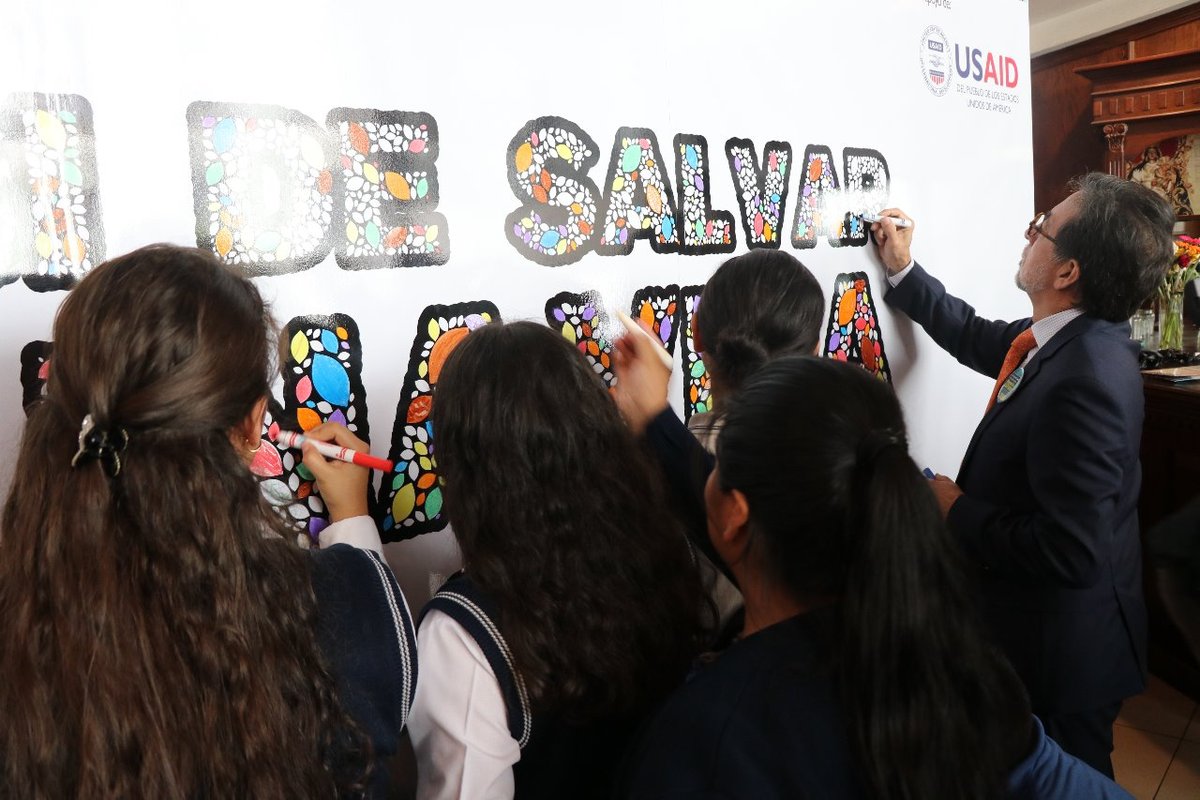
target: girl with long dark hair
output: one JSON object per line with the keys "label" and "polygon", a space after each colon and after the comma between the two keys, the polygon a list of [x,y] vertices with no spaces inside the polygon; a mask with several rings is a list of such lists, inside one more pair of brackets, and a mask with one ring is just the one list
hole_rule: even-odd
{"label": "girl with long dark hair", "polygon": [[728,410],[717,444],[717,465],[704,490],[709,534],[714,547],[737,578],[747,605],[741,637],[670,699],[650,727],[632,775],[632,797],[877,798],[1125,797],[1115,785],[1053,745],[1032,715],[1022,684],[1005,659],[986,642],[970,600],[960,549],[943,525],[933,494],[908,452],[900,405],[890,387],[854,365],[795,355],[770,362],[747,380]]}
{"label": "girl with long dark hair", "polygon": [[756,250],[725,260],[705,284],[694,323],[698,349],[702,351],[712,382],[713,400],[718,410],[733,397],[751,374],[766,361],[783,356],[813,354],[818,347],[825,310],[825,297],[815,276],[794,256],[781,250]]}
{"label": "girl with long dark hair", "polygon": [[649,707],[677,685],[700,643],[703,596],[686,541],[664,511],[656,477],[598,377],[568,342],[542,324],[491,324],[467,336],[445,363],[433,412],[437,461],[444,480],[445,508],[462,552],[464,571],[446,584],[425,609],[417,638],[422,670],[410,726],[419,769],[419,798],[609,797],[612,775],[635,726]]}
{"label": "girl with long dark hair", "polygon": [[632,430],[644,435],[669,490],[669,498],[690,539],[703,556],[702,573],[721,615],[722,641],[736,625],[742,604],[733,576],[721,563],[707,538],[702,491],[712,463],[711,453],[722,422],[723,410],[749,376],[766,362],[783,356],[816,353],[826,303],[817,279],[797,258],[781,250],[755,250],[724,261],[706,283],[694,323],[696,342],[710,376],[714,411],[693,415],[686,427],[669,406],[667,396],[670,373],[646,347],[646,337],[626,336],[618,340],[615,362],[619,378],[616,388],[617,401]]}
{"label": "girl with long dark hair", "polygon": [[[317,477],[333,521],[319,551],[301,552],[263,498],[248,465],[257,449],[271,377],[274,325],[254,285],[203,251],[158,244],[100,264],[66,297],[57,316],[47,392],[29,411],[0,535],[0,796],[25,798],[334,797],[386,791],[386,764],[398,745],[415,677],[411,623],[399,588],[378,553],[334,542],[356,539],[378,548],[378,535],[365,513],[366,471],[306,452],[305,462]],[[349,432],[329,425],[308,434],[363,449]]]}

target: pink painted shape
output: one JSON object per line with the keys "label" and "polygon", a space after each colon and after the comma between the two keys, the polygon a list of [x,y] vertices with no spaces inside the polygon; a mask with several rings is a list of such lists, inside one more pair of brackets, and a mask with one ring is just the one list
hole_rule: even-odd
{"label": "pink painted shape", "polygon": [[283,474],[283,466],[277,449],[270,442],[260,441],[260,446],[250,465],[251,472],[256,476],[265,478],[276,477]]}

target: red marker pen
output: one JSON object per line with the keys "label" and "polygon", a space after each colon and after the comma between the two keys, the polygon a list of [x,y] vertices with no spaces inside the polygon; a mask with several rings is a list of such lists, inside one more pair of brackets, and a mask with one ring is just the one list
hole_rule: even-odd
{"label": "red marker pen", "polygon": [[306,442],[325,457],[385,472],[393,472],[395,463],[386,459],[380,458],[345,447],[341,447],[334,444],[310,439],[296,432],[283,430],[273,426],[269,432],[274,441],[287,448],[300,449]]}

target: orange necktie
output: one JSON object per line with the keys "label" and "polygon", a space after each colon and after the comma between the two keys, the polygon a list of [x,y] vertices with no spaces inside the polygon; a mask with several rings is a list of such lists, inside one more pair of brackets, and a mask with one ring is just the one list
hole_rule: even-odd
{"label": "orange necktie", "polygon": [[994,407],[1000,388],[1004,382],[1021,363],[1027,355],[1037,344],[1031,327],[1020,333],[1012,342],[1006,355],[987,406],[987,412]]}

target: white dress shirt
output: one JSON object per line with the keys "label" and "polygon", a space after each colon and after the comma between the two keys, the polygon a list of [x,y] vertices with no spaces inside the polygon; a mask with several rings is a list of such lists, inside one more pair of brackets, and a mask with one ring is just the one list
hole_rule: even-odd
{"label": "white dress shirt", "polygon": [[512,800],[515,790],[513,766],[520,758],[520,747],[509,731],[507,710],[500,686],[482,649],[460,624],[442,611],[430,610],[421,623],[417,638],[419,671],[415,697],[407,725],[416,756],[418,773],[417,800],[449,800],[454,797],[475,800]]}
{"label": "white dress shirt", "polygon": [[1035,354],[1048,343],[1050,339],[1064,328],[1070,322],[1085,313],[1083,309],[1076,307],[1061,311],[1043,318],[1032,324],[1032,330],[1036,344],[1021,363],[1021,367],[1028,364]]}
{"label": "white dress shirt", "polygon": [[372,551],[384,558],[382,544],[376,522],[369,516],[363,515],[349,518],[330,524],[320,531],[318,535],[320,548],[324,548],[341,543]]}

